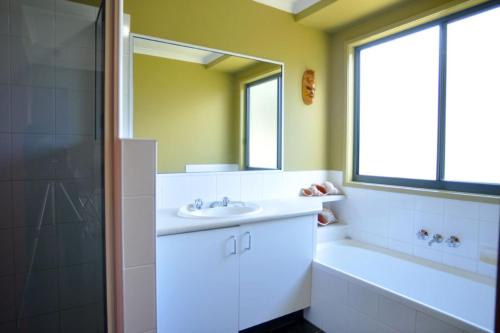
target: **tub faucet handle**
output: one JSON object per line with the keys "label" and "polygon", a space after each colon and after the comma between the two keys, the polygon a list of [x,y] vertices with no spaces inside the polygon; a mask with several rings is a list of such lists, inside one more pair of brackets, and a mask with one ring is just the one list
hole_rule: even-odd
{"label": "tub faucet handle", "polygon": [[418,239],[425,240],[429,237],[429,234],[427,230],[423,229],[419,230],[416,234]]}
{"label": "tub faucet handle", "polygon": [[201,210],[203,207],[203,203],[202,199],[196,199],[194,203],[194,206],[196,210]]}
{"label": "tub faucet handle", "polygon": [[443,241],[443,236],[440,234],[434,234],[432,239],[429,241],[428,245],[430,246],[434,243],[442,243]]}
{"label": "tub faucet handle", "polygon": [[449,247],[455,247],[453,248],[459,247],[461,243],[459,238],[457,236],[451,235],[446,241]]}

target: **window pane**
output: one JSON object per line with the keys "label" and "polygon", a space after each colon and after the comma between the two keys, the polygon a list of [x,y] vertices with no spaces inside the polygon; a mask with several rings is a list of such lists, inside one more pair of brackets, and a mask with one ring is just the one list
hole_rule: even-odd
{"label": "window pane", "polygon": [[439,44],[439,26],[423,30],[364,49],[360,50],[359,143],[359,174],[364,175],[435,180],[436,173],[438,102]]}
{"label": "window pane", "polygon": [[277,168],[278,110],[278,78],[277,78],[252,86],[248,87],[248,110],[249,114],[248,121],[248,131],[249,167],[256,168],[264,168],[275,169]]}
{"label": "window pane", "polygon": [[500,29],[500,7],[448,24],[447,75],[446,120],[445,179],[453,181],[500,184],[500,45],[499,41]]}

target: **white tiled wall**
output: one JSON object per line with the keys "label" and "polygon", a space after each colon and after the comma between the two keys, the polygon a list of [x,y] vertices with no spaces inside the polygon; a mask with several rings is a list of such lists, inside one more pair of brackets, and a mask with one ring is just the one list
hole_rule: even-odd
{"label": "white tiled wall", "polygon": [[[339,218],[349,224],[349,234],[352,238],[452,266],[494,277],[496,272],[496,266],[492,264],[495,260],[498,244],[500,209],[498,204],[492,204],[389,192],[348,187],[343,189],[347,196],[346,200],[334,203],[335,210]],[[432,235],[439,232],[445,239],[452,235],[458,236],[462,244],[456,248],[448,247],[446,243],[428,245],[428,241],[418,240],[415,233],[422,228],[426,229]],[[330,178],[340,184],[342,183],[342,172],[331,172]]]}
{"label": "white tiled wall", "polygon": [[156,142],[151,140],[133,140],[123,139],[122,143],[123,187],[123,206],[122,210],[123,226],[123,257],[124,271],[123,275],[124,289],[124,322],[125,333],[139,333],[152,331],[156,330],[156,237],[155,214],[155,187],[156,165]]}
{"label": "white tiled wall", "polygon": [[248,171],[241,172],[207,173],[185,174],[157,174],[157,205],[158,209],[176,208],[191,202],[200,197],[203,201],[219,200],[226,196],[233,200],[263,200],[298,196],[301,188],[309,186],[313,183],[322,182],[328,178],[328,171],[302,171],[292,172],[262,171],[258,172]]}
{"label": "white tiled wall", "polygon": [[[463,269],[494,277],[496,273],[496,255],[498,244],[500,205],[389,192],[348,187],[343,189],[347,196],[346,200],[335,202],[333,206],[340,220],[348,224],[348,235],[352,238]],[[328,179],[339,185],[343,183],[342,172],[318,170],[314,171],[279,172],[253,172],[249,171],[239,172],[180,174],[159,174],[156,179],[157,187],[157,209],[176,208],[200,198],[205,201],[221,200],[226,195],[232,200],[262,200],[298,196],[300,188]],[[430,234],[439,233],[446,239],[453,234],[461,239],[461,246],[457,248],[449,248],[445,242],[428,246],[428,241],[417,240],[416,232],[424,227]]]}

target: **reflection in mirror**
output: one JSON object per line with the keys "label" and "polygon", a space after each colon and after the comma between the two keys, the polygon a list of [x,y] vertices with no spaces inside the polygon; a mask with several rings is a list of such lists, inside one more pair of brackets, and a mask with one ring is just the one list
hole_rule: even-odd
{"label": "reflection in mirror", "polygon": [[246,105],[246,134],[247,150],[246,167],[249,169],[278,169],[279,167],[277,158],[278,154],[278,145],[279,139],[276,133],[275,129],[279,127],[279,120],[281,79],[281,75],[277,74],[247,84],[245,97]]}
{"label": "reflection in mirror", "polygon": [[133,113],[133,137],[158,140],[158,173],[164,173],[282,169],[282,64],[191,46],[186,46],[135,35],[133,41],[132,79]]}

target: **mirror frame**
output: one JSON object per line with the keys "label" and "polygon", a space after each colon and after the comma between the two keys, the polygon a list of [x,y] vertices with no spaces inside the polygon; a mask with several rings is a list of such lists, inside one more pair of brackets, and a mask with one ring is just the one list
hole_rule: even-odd
{"label": "mirror frame", "polygon": [[[285,72],[285,63],[264,58],[247,55],[234,52],[201,46],[152,36],[135,33],[129,33],[129,43],[128,47],[129,53],[129,59],[128,64],[124,64],[128,69],[129,75],[127,87],[121,89],[128,92],[128,109],[124,110],[120,113],[121,118],[120,123],[123,138],[133,138],[134,90],[133,80],[134,76],[133,69],[134,42],[135,38],[139,38],[149,40],[155,42],[165,43],[178,46],[192,48],[212,52],[220,53],[228,55],[260,61],[281,66],[281,75],[279,97],[278,120],[278,126],[277,130],[278,134],[277,161],[278,169],[267,169],[247,168],[248,152],[245,150],[245,162],[244,160],[245,170],[229,171],[227,172],[244,172],[248,171],[257,172],[284,172],[284,90]],[[245,124],[245,146],[247,145],[247,124]],[[207,173],[218,173],[222,171],[211,171],[206,172],[200,172],[200,174]],[[247,118],[246,101],[245,103],[245,123]],[[175,173],[165,173],[168,174],[189,174],[187,173]],[[127,128],[124,124],[128,124]]]}

